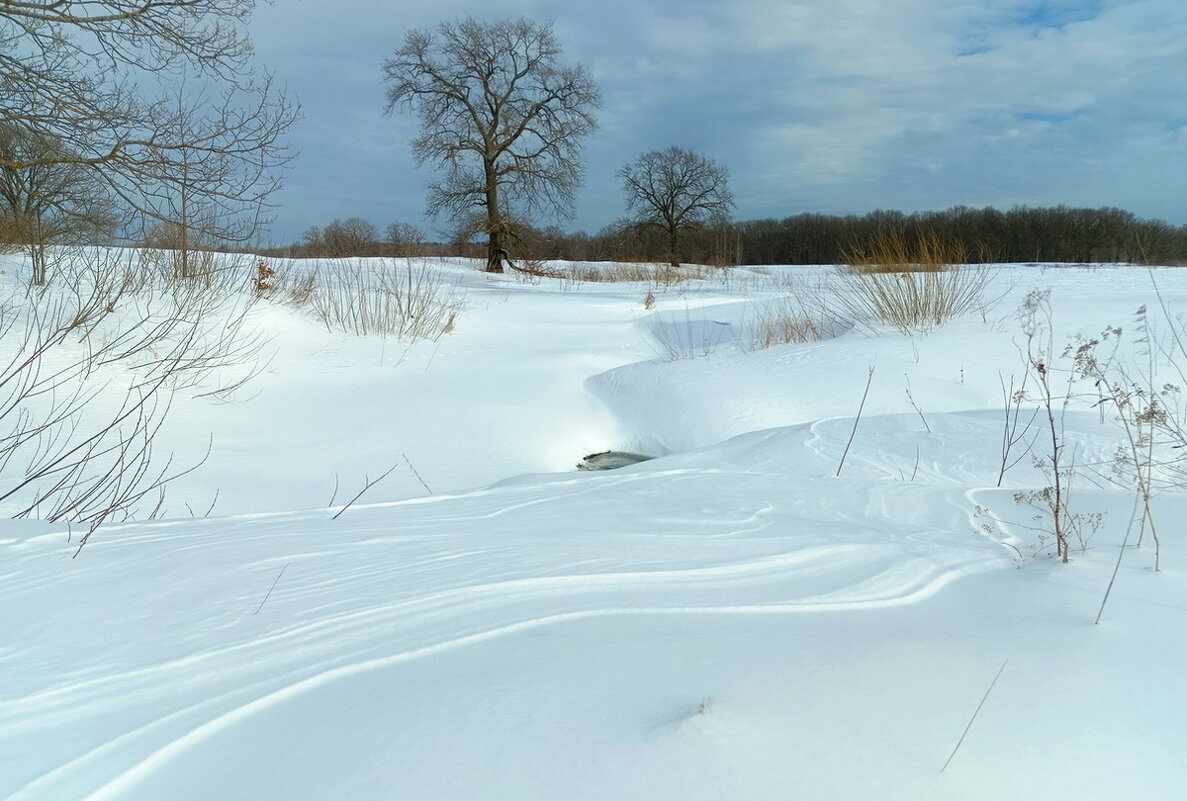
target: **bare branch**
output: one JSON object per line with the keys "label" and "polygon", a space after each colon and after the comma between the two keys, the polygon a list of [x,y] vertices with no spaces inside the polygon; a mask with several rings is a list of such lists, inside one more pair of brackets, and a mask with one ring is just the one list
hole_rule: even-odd
{"label": "bare branch", "polygon": [[[295,104],[273,86],[268,74],[257,75],[250,62],[251,46],[241,26],[254,8],[254,0],[7,0],[0,4],[0,84],[6,89],[0,103],[0,124],[7,130],[38,137],[53,146],[26,152],[0,152],[0,168],[9,173],[69,166],[68,175],[89,175],[89,183],[131,210],[155,220],[172,219],[179,192],[200,196],[227,214],[207,235],[236,240],[250,238],[266,221],[267,197],[278,187],[276,175],[290,157],[280,138],[300,113]],[[200,89],[178,103],[176,98],[155,99],[140,92],[142,86],[167,83],[154,76],[188,74]],[[53,197],[59,211],[65,212],[72,206]]]}

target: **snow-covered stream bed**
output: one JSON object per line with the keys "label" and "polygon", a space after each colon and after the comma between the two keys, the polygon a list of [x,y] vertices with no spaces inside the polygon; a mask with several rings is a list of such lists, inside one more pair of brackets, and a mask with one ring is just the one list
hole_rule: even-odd
{"label": "snow-covered stream bed", "polygon": [[[270,367],[229,402],[179,396],[156,447],[206,463],[170,486],[166,519],[101,527],[76,559],[65,526],[25,520],[0,522],[0,798],[6,801],[396,799],[837,799],[1174,799],[1187,781],[1186,748],[1187,494],[1169,488],[1154,499],[1165,554],[1158,574],[1150,547],[1127,550],[1101,624],[1093,625],[1133,512],[1133,491],[1087,474],[1110,459],[1121,433],[1087,400],[1075,399],[1062,424],[1086,476],[1077,480],[1076,509],[1105,513],[1104,524],[1066,566],[1047,555],[1014,493],[1043,486],[1044,476],[1024,459],[999,486],[1004,381],[1024,373],[1015,309],[1031,288],[1051,289],[1053,342],[1127,324],[1140,304],[1158,305],[1145,269],[1005,267],[995,279],[997,306],[916,337],[852,329],[818,342],[751,351],[738,346],[758,305],[781,295],[767,275],[738,270],[727,284],[692,283],[656,291],[656,308],[644,308],[645,285],[528,283],[443,262],[466,297],[453,334],[416,345],[331,333],[296,310],[260,303],[252,324],[274,337]],[[710,320],[734,332],[684,359],[667,360],[655,330],[681,331],[679,321]],[[613,449],[661,456],[606,473],[575,470],[582,455]],[[1171,310],[1187,301],[1187,271],[1156,271]],[[351,495],[393,465],[397,468],[332,520]],[[855,434],[854,422],[871,366],[875,371]]]}

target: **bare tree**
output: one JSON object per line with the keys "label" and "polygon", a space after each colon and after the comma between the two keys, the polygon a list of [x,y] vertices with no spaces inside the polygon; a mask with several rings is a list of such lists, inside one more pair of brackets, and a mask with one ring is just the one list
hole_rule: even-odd
{"label": "bare tree", "polygon": [[359,256],[370,255],[374,253],[379,236],[378,230],[374,224],[360,217],[351,217],[344,219],[336,219],[324,227],[323,233],[327,256],[332,257]]}
{"label": "bare tree", "polygon": [[4,237],[29,252],[32,263],[32,284],[43,285],[47,282],[47,245],[70,239],[80,240],[109,237],[118,223],[118,217],[109,197],[90,170],[81,165],[69,163],[43,163],[24,169],[6,167],[4,161],[31,160],[62,154],[61,146],[50,136],[27,131],[15,126],[0,123],[0,215],[3,219]]}
{"label": "bare tree", "polygon": [[359,217],[337,218],[323,226],[314,226],[306,230],[302,236],[303,249],[307,255],[325,258],[341,258],[353,256],[377,256],[380,249],[379,232],[376,226],[367,220]]}
{"label": "bare tree", "polygon": [[413,225],[400,221],[389,223],[386,229],[387,241],[391,248],[392,255],[400,257],[416,255],[424,240],[424,234]]}
{"label": "bare tree", "polygon": [[544,210],[559,216],[570,216],[583,171],[580,155],[581,140],[597,127],[593,111],[601,104],[597,86],[584,67],[560,65],[561,50],[550,25],[522,19],[484,23],[469,18],[440,24],[434,32],[413,29],[382,68],[388,85],[386,113],[402,106],[418,114],[422,133],[411,144],[418,164],[432,163],[444,171],[444,178],[429,185],[428,213],[434,216],[445,213],[457,221],[480,209],[484,212],[488,271],[502,273],[510,219]]}
{"label": "bare tree", "polygon": [[189,214],[188,204],[182,203],[178,219],[159,221],[147,229],[139,241],[141,265],[154,267],[164,275],[184,281],[209,283],[215,279],[216,261],[216,243],[205,238],[195,226]]}
{"label": "bare tree", "polygon": [[[219,230],[205,232],[211,236],[240,240],[253,236],[265,219],[261,212],[276,184],[275,172],[289,158],[280,138],[297,116],[297,108],[271,86],[270,76],[255,77],[251,62],[251,44],[241,29],[255,0],[27,0],[0,3],[0,84],[6,88],[0,101],[0,122],[15,129],[48,137],[60,147],[30,158],[0,157],[0,166],[19,171],[56,164],[70,164],[89,169],[113,196],[152,219],[169,219],[183,183],[190,198],[202,196],[229,212]],[[160,82],[155,75],[171,75],[191,67],[206,88],[181,108],[176,99],[143,97],[138,87]]]}
{"label": "bare tree", "polygon": [[636,224],[659,227],[668,238],[670,264],[679,265],[679,235],[682,231],[703,225],[727,220],[734,204],[733,196],[728,186],[728,171],[704,155],[672,145],[665,150],[645,153],[634,162],[618,170],[627,199],[627,207],[634,215]]}
{"label": "bare tree", "polygon": [[356,216],[344,219],[336,219],[323,227],[313,226],[303,234],[303,241],[315,255],[330,258],[375,255],[379,233],[375,225],[364,219]]}
{"label": "bare tree", "polygon": [[319,226],[312,226],[301,234],[300,246],[302,255],[319,257],[324,255],[324,236],[323,229]]}

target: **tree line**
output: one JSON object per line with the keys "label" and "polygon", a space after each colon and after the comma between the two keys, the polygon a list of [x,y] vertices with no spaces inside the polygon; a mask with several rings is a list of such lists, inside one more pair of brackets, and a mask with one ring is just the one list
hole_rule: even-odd
{"label": "tree line", "polygon": [[[568,232],[555,225],[539,228],[521,224],[510,225],[504,238],[520,261],[556,259],[579,261],[668,261],[722,266],[772,264],[832,264],[845,263],[849,254],[882,235],[895,235],[909,241],[932,234],[966,253],[969,261],[1005,263],[1033,262],[1187,264],[1187,226],[1176,227],[1162,221],[1141,218],[1118,208],[1016,207],[1006,210],[957,206],[945,210],[909,213],[884,209],[861,215],[829,215],[813,213],[746,221],[715,219],[683,226],[674,245],[667,228],[623,217],[595,233]],[[340,220],[310,230],[300,243],[268,252],[299,257],[445,255],[479,256],[479,246],[471,243],[473,229],[456,232],[447,242],[425,242],[414,227],[394,222],[383,237],[372,224],[353,218],[354,224]],[[355,232],[370,232],[370,236],[342,237],[342,228]]]}
{"label": "tree line", "polygon": [[910,213],[882,210],[863,215],[838,216],[806,213],[779,219],[765,219],[734,223],[741,253],[740,264],[823,264],[844,263],[847,253],[880,235],[893,234],[912,240],[928,233],[962,246],[970,259],[980,262],[1110,262],[1175,264],[1187,263],[1187,226],[1174,227],[1163,221],[1142,219],[1119,208],[1076,208],[1062,206],[1048,207],[1016,207],[1003,211],[992,207],[976,208],[957,206],[941,211]]}
{"label": "tree line", "polygon": [[[1143,219],[1118,208],[1016,207],[1006,210],[957,206],[945,210],[910,213],[884,209],[861,215],[830,215],[814,213],[746,221],[710,221],[689,227],[678,255],[687,261],[720,266],[736,264],[845,264],[849,255],[877,238],[892,234],[909,242],[933,235],[965,252],[969,261],[1003,263],[1037,262],[1187,264],[1187,226],[1174,227],[1163,221]],[[581,260],[657,261],[669,258],[669,243],[652,229],[640,229],[631,219],[620,220],[592,236],[581,233],[565,235],[553,229],[540,232],[537,238],[548,257]]]}

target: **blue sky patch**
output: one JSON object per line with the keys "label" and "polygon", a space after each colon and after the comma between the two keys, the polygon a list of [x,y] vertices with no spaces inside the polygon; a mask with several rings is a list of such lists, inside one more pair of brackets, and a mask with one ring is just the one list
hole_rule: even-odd
{"label": "blue sky patch", "polygon": [[1015,18],[1016,24],[1023,27],[1048,28],[1061,29],[1071,24],[1088,21],[1097,18],[1103,9],[1103,0],[1070,0],[1063,2],[1059,0],[1043,0],[1019,8],[1019,15]]}
{"label": "blue sky patch", "polygon": [[975,44],[969,43],[963,48],[957,51],[956,56],[959,58],[969,57],[984,54],[992,51],[993,48],[985,44]]}
{"label": "blue sky patch", "polygon": [[1024,112],[1017,115],[1018,119],[1029,121],[1038,121],[1059,124],[1078,117],[1082,115],[1083,111],[1075,111],[1062,113],[1054,112]]}

